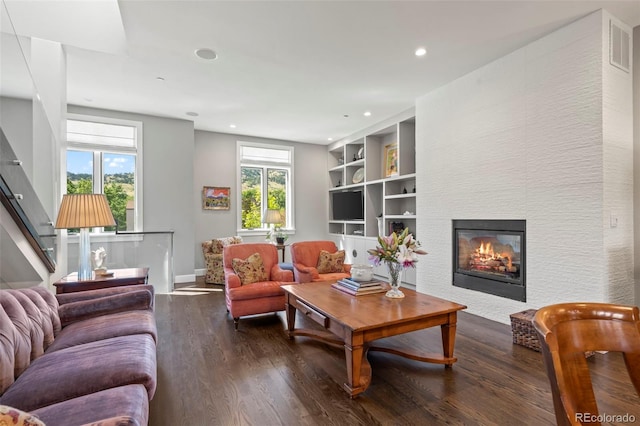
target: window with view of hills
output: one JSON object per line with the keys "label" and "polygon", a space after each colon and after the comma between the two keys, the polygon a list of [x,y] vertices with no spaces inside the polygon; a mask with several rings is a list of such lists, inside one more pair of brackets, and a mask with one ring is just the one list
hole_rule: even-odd
{"label": "window with view of hills", "polygon": [[293,175],[293,147],[239,142],[238,151],[240,162],[240,193],[238,197],[240,205],[238,210],[240,215],[239,220],[241,230],[259,230],[266,229],[270,226],[264,223],[264,217],[266,209],[278,210],[282,219],[282,223],[273,225],[287,229],[293,229],[294,218],[293,213],[292,185]]}
{"label": "window with view of hills", "polygon": [[[85,117],[67,120],[67,193],[104,193],[107,199],[119,231],[127,231],[142,230],[141,216],[141,187],[139,178],[142,174],[141,167],[141,123],[118,120],[105,120],[95,117]],[[114,231],[117,227],[106,227],[104,231]]]}

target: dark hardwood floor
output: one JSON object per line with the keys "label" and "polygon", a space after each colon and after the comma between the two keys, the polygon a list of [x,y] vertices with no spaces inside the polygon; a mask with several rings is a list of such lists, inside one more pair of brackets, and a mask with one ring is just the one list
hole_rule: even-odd
{"label": "dark hardwood floor", "polygon": [[[157,350],[158,372],[158,387],[150,409],[150,426],[191,425],[423,425],[443,424],[464,425],[555,425],[551,396],[540,353],[512,344],[510,327],[463,312],[459,315],[455,354],[459,361],[449,371],[440,365],[427,364],[379,352],[368,354],[373,370],[371,386],[359,398],[351,400],[342,388],[347,373],[343,351],[303,337],[288,340],[285,335],[285,319],[283,313],[240,319],[239,331],[234,331],[233,321],[227,316],[222,286],[206,285],[197,282],[170,295],[156,295],[156,313],[159,337]],[[640,423],[640,405],[619,353],[597,354],[589,359],[601,413],[614,414],[632,413]],[[394,337],[394,342],[431,351],[441,350],[440,332],[437,328]],[[299,316],[297,325],[316,326],[305,318]]]}

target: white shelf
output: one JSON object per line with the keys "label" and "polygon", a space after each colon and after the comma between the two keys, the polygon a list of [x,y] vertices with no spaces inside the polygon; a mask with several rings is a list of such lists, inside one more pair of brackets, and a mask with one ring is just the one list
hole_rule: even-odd
{"label": "white shelf", "polygon": [[385,199],[400,199],[407,198],[416,197],[416,194],[411,192],[409,193],[404,193],[400,194],[390,195],[385,196]]}
{"label": "white shelf", "polygon": [[[393,123],[386,122],[366,135],[360,136],[355,140],[345,142],[328,150],[329,182],[333,186],[327,191],[332,201],[332,194],[339,191],[363,191],[364,209],[364,221],[329,221],[329,231],[331,235],[344,237],[367,238],[378,238],[378,216],[382,217],[384,229],[388,230],[391,222],[407,221],[413,232],[416,225],[416,215],[403,215],[405,211],[415,212],[417,203],[416,186],[415,141],[415,119],[411,117]],[[398,175],[386,177],[386,156],[393,152],[396,163],[394,170]],[[364,178],[362,182],[352,183],[355,171],[364,168]],[[354,231],[364,233],[353,235]],[[334,208],[330,203],[330,209]]]}

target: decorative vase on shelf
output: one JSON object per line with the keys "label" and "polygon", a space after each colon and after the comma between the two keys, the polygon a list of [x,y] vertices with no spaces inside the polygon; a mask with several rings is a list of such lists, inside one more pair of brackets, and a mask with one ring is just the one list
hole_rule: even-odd
{"label": "decorative vase on shelf", "polygon": [[386,297],[393,298],[404,298],[405,296],[403,292],[399,289],[401,280],[401,274],[404,269],[402,264],[397,262],[386,262],[389,273],[389,281],[391,288],[385,295]]}
{"label": "decorative vase on shelf", "polygon": [[383,217],[377,217],[378,233],[379,236],[381,236],[385,235],[384,225],[384,221]]}

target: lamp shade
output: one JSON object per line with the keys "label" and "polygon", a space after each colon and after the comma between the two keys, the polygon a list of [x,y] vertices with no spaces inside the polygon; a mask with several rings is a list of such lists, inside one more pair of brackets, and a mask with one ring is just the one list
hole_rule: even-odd
{"label": "lamp shade", "polygon": [[55,227],[56,229],[83,228],[115,226],[116,224],[106,198],[105,194],[67,194],[63,196]]}
{"label": "lamp shade", "polygon": [[264,219],[264,223],[269,224],[281,224],[282,222],[282,216],[279,210],[271,209],[267,209],[265,210]]}

